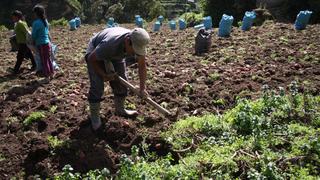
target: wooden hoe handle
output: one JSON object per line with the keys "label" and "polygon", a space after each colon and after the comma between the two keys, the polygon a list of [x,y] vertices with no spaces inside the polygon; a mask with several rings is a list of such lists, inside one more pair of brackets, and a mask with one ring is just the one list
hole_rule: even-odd
{"label": "wooden hoe handle", "polygon": [[[172,115],[168,110],[164,108],[154,101],[149,97],[145,97],[147,98],[144,98],[144,100],[158,110],[158,111],[166,116],[170,116]],[[137,95],[140,97],[139,95],[139,93],[140,95],[139,90],[137,90],[134,86],[124,79],[122,77],[118,76],[118,78],[121,83],[122,84],[128,88],[132,91]]]}

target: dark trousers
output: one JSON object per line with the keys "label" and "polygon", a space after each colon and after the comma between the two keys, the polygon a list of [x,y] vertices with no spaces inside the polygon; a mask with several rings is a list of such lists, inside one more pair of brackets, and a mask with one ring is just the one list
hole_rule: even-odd
{"label": "dark trousers", "polygon": [[17,73],[18,73],[19,70],[22,63],[24,59],[24,58],[29,59],[30,59],[32,63],[32,67],[36,68],[36,65],[33,55],[31,51],[27,46],[26,44],[19,44],[18,47],[17,60],[14,68],[14,72]]}
{"label": "dark trousers", "polygon": [[[89,74],[90,86],[88,100],[91,103],[97,103],[103,100],[102,98],[104,91],[104,81],[94,70],[90,63],[87,62],[88,74]],[[113,92],[114,96],[125,97],[127,96],[127,88],[118,81],[114,80],[109,82]],[[125,59],[121,60],[118,60],[112,61],[112,63],[114,67],[115,72],[121,77],[125,79],[127,79],[126,74],[126,68]],[[104,62],[102,61],[101,60],[101,64],[102,68],[104,66]]]}

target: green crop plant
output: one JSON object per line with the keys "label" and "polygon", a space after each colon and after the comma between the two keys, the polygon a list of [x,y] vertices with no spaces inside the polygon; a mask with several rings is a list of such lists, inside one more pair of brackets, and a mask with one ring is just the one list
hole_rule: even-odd
{"label": "green crop plant", "polygon": [[214,73],[209,75],[209,78],[213,81],[219,80],[220,78],[220,74],[216,72]]}
{"label": "green crop plant", "polygon": [[51,136],[51,135],[47,137],[48,143],[49,143],[49,147],[54,150],[61,149],[59,148],[65,147],[69,145],[69,142],[67,140],[63,140],[57,139],[59,138],[55,136]]}
{"label": "green crop plant", "polygon": [[19,121],[18,118],[14,116],[9,116],[11,117],[6,118],[6,120],[8,124],[9,125],[10,125],[14,123]]}
{"label": "green crop plant", "polygon": [[220,99],[216,100],[213,100],[212,103],[213,105],[218,106],[225,106],[226,103],[224,99]]}
{"label": "green crop plant", "polygon": [[44,112],[38,111],[37,112],[33,112],[30,114],[29,115],[23,122],[23,125],[26,127],[30,126],[33,123],[41,120],[45,118],[46,117]]}
{"label": "green crop plant", "polygon": [[110,179],[111,177],[110,172],[109,170],[105,168],[101,170],[91,170],[85,174],[81,175],[80,173],[76,173],[72,172],[75,170],[69,165],[65,165],[62,170],[64,171],[58,175],[54,176],[53,180],[80,180],[84,179],[91,180],[99,180]]}
{"label": "green crop plant", "polygon": [[125,107],[131,109],[136,109],[136,105],[135,104],[128,101],[125,102]]}
{"label": "green crop plant", "polygon": [[4,161],[6,159],[3,154],[0,153],[0,162]]}
{"label": "green crop plant", "polygon": [[[137,157],[139,153],[134,153],[130,156],[122,155],[120,171],[116,176],[121,179],[211,179],[300,179],[304,175],[310,179],[315,179],[319,178],[320,161],[319,156],[320,142],[319,138],[320,130],[311,123],[317,119],[320,112],[320,97],[310,95],[306,98],[303,98],[307,96],[296,91],[297,85],[294,81],[290,87],[290,91],[287,95],[282,87],[279,91],[271,90],[268,86],[264,86],[262,97],[254,101],[246,100],[240,100],[235,108],[227,111],[221,116],[210,114],[200,117],[190,117],[178,121],[167,130],[160,135],[171,144],[174,152],[182,152],[178,164],[171,164],[172,158],[170,153],[166,156],[153,159],[150,162],[148,158],[141,157]],[[308,122],[299,119],[291,115],[299,111],[304,111],[309,107]],[[303,119],[308,116],[304,113],[298,115]],[[303,106],[307,103],[308,107]]]}
{"label": "green crop plant", "polygon": [[59,106],[54,105],[50,107],[50,111],[51,113],[55,113],[58,107]]}

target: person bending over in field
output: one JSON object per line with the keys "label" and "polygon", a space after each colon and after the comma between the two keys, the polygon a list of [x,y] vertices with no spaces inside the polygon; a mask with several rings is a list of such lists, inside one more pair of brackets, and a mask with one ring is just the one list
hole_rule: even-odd
{"label": "person bending over in field", "polygon": [[146,47],[150,40],[149,34],[143,28],[136,28],[132,30],[120,27],[115,27],[111,28],[108,28],[98,33],[90,39],[85,57],[90,81],[90,86],[88,98],[90,111],[90,119],[93,130],[97,130],[101,126],[100,111],[100,103],[102,100],[102,96],[104,92],[104,82],[109,80],[114,96],[114,102],[116,114],[121,116],[130,117],[137,116],[137,111],[131,110],[126,110],[124,107],[125,99],[127,95],[127,88],[117,80],[116,75],[126,79],[126,67],[125,60],[129,57],[135,56],[138,64],[140,84],[140,96],[145,97],[147,94],[145,85],[146,77]]}

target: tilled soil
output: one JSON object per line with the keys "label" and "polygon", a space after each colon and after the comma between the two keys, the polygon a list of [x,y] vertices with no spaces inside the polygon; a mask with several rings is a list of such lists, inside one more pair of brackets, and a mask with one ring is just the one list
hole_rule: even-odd
{"label": "tilled soil", "polygon": [[[9,32],[0,32],[0,55],[1,59],[0,78],[0,179],[8,179],[14,176],[24,178],[29,178],[36,174],[42,177],[49,177],[60,171],[64,165],[69,164],[78,172],[86,172],[91,169],[99,169],[106,167],[114,173],[118,170],[120,154],[130,154],[131,145],[138,145],[142,142],[150,144],[150,150],[155,151],[160,155],[166,154],[171,148],[160,138],[160,133],[168,128],[173,121],[164,117],[151,107],[131,93],[127,99],[127,107],[136,108],[141,114],[135,119],[120,118],[114,114],[111,90],[107,82],[105,88],[105,99],[102,104],[101,114],[104,122],[103,129],[93,134],[88,117],[88,105],[86,99],[89,86],[86,65],[82,58],[90,37],[95,33],[103,29],[103,25],[92,26],[85,25],[75,31],[70,31],[65,27],[55,27],[50,31],[54,43],[58,45],[57,61],[61,69],[57,74],[56,78],[48,84],[41,83],[41,78],[27,69],[32,65],[29,61],[25,61],[22,66],[22,72],[16,77],[7,72],[7,68],[14,66],[16,53],[9,51]],[[180,110],[180,118],[193,115],[201,115],[207,113],[221,113],[234,106],[238,98],[247,98],[256,99],[261,93],[261,85],[268,84],[271,88],[286,87],[294,80],[299,82],[301,91],[307,91],[315,95],[319,95],[320,85],[320,25],[313,25],[302,31],[295,31],[292,24],[266,23],[260,27],[254,27],[251,31],[243,32],[235,27],[230,38],[218,38],[216,28],[212,38],[212,45],[209,53],[198,56],[194,56],[194,41],[196,32],[193,28],[182,31],[170,31],[166,26],[158,33],[150,32],[152,40],[148,50],[148,74],[147,89],[151,97],[157,102],[171,111]],[[44,111],[46,116],[43,120],[34,123],[29,127],[23,126],[22,122],[30,113],[37,111]],[[129,81],[138,86],[137,67],[134,65],[128,68]],[[47,140],[50,135],[66,142],[63,146],[54,149]],[[123,26],[133,28],[132,24]]]}

